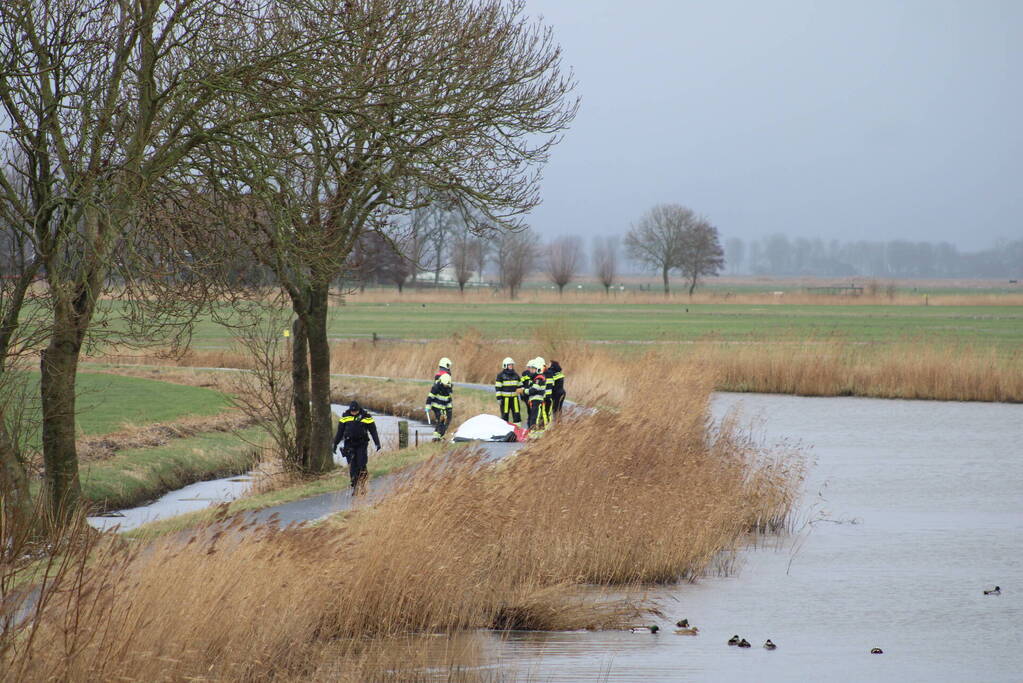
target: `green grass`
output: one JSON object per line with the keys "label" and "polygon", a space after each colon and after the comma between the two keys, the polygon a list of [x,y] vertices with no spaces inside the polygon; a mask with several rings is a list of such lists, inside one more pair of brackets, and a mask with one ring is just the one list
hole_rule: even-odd
{"label": "green grass", "polygon": [[[236,514],[245,511],[263,509],[323,494],[344,490],[351,485],[347,469],[342,467],[325,475],[292,486],[288,486],[265,493],[242,497],[226,505],[227,514]],[[377,477],[394,472],[437,455],[456,446],[444,443],[427,443],[414,448],[397,451],[388,451],[369,455],[368,470],[371,477]],[[147,539],[191,528],[213,519],[218,515],[224,514],[224,506],[217,506],[156,521],[126,532],[126,537]]]}
{"label": "green grass", "polygon": [[[333,339],[364,338],[376,334],[385,337],[409,339],[445,338],[473,327],[492,339],[529,337],[531,328],[549,321],[565,321],[580,338],[593,341],[695,341],[709,339],[733,341],[764,341],[836,338],[856,342],[889,342],[921,339],[933,342],[1005,346],[1023,344],[1023,306],[802,305],[788,304],[686,304],[684,298],[661,304],[582,303],[574,303],[569,293],[560,304],[456,303],[360,303],[356,297],[342,306],[332,306],[329,316],[329,334]],[[193,340],[195,348],[231,348],[231,331],[208,320],[198,322]]]}
{"label": "green grass", "polygon": [[[528,305],[488,304],[351,304],[330,309],[330,335],[338,337],[368,336],[375,332],[381,336],[413,339],[442,338],[474,327],[490,338],[521,338],[529,335],[530,328],[548,321],[565,321],[581,339],[613,341],[694,341],[708,339],[739,341],[838,338],[849,341],[890,342],[917,338],[932,341],[994,345],[1023,345],[1023,307],[852,306],[774,305],[594,304]],[[203,326],[197,338],[197,346],[227,345],[230,341],[227,331]]]}
{"label": "green grass", "polygon": [[254,465],[252,443],[258,443],[263,433],[257,428],[251,428],[238,433],[213,432],[175,440],[165,446],[120,451],[110,458],[82,464],[81,479],[83,497],[99,509],[110,510],[134,506],[157,497],[163,493],[199,481],[244,472]]}
{"label": "green grass", "polygon": [[[220,392],[209,389],[138,378],[108,374],[80,372],[77,379],[76,420],[78,433],[91,436],[111,433],[128,425],[143,426],[154,423],[172,421],[187,416],[210,416],[221,412],[229,407],[229,398]],[[29,379],[29,395],[38,396],[39,373],[32,373]],[[38,424],[39,401],[33,401],[28,407],[37,414],[25,416],[33,423]],[[37,429],[32,438],[34,445],[38,447],[40,437]]]}

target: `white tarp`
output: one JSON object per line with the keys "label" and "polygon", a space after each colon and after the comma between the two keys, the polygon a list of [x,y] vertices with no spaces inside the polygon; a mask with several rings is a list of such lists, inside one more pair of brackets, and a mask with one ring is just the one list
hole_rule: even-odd
{"label": "white tarp", "polygon": [[453,441],[515,441],[515,431],[513,426],[499,417],[493,415],[481,414],[466,420],[458,429],[453,437]]}

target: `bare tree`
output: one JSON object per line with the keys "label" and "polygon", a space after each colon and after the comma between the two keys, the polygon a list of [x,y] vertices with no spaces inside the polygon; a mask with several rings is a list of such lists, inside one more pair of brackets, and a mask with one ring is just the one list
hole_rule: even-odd
{"label": "bare tree", "polygon": [[546,250],[544,265],[549,279],[558,287],[559,295],[563,294],[563,288],[575,278],[582,266],[583,256],[583,247],[581,238],[577,236],[562,236],[551,241]]}
{"label": "bare tree", "polygon": [[515,299],[526,276],[534,269],[539,253],[536,236],[529,228],[520,231],[505,233],[498,243],[496,256],[500,279],[500,286],[508,291],[510,298]]}
{"label": "bare tree", "polygon": [[473,265],[478,277],[478,281],[482,284],[485,269],[491,255],[493,243],[489,240],[480,238],[476,242],[476,248],[473,253],[474,259]]}
{"label": "bare tree", "polygon": [[[12,535],[33,525],[33,507],[29,482],[29,465],[36,455],[29,436],[35,425],[29,424],[29,417],[38,406],[38,396],[33,397],[29,389],[27,359],[45,337],[40,312],[45,310],[45,294],[34,282],[40,271],[40,261],[32,249],[25,232],[13,227],[27,218],[18,214],[18,202],[7,201],[0,194],[0,515],[4,521],[0,525],[0,546],[6,546],[11,540]],[[0,171],[6,175],[6,184],[23,201],[30,201],[31,187],[26,183],[27,169],[22,155],[13,152],[7,156]]]}
{"label": "bare tree", "polygon": [[705,219],[699,218],[685,229],[680,247],[677,266],[689,285],[688,292],[691,297],[700,278],[704,276],[716,276],[724,266],[724,255],[719,239],[718,230]]}
{"label": "bare tree", "polygon": [[450,245],[450,252],[449,257],[460,292],[464,293],[464,287],[470,281],[478,266],[483,250],[483,241],[480,237],[473,235],[469,230],[464,230],[456,234]]}
{"label": "bare tree", "polygon": [[435,286],[439,284],[441,271],[450,264],[447,258],[450,254],[450,241],[456,233],[460,217],[457,211],[447,207],[447,203],[443,200],[437,200],[428,208],[427,229],[425,235],[425,250],[429,252],[428,261],[434,276],[433,281]]}
{"label": "bare tree", "polygon": [[594,272],[597,278],[605,288],[605,293],[609,295],[610,289],[617,277],[618,265],[618,253],[619,247],[617,237],[598,238],[593,241],[593,256]]}
{"label": "bare tree", "polygon": [[546,27],[524,17],[523,3],[494,0],[387,0],[339,5],[325,0],[310,25],[327,26],[346,37],[319,49],[315,84],[338,94],[338,107],[248,126],[242,139],[224,140],[216,150],[201,148],[210,158],[197,158],[195,167],[203,170],[211,194],[226,205],[219,213],[230,223],[235,239],[274,272],[291,299],[296,318],[293,334],[293,378],[296,431],[308,433],[308,469],[315,472],[330,467],[330,351],[327,339],[328,284],[343,271],[360,236],[370,230],[384,231],[394,215],[404,215],[442,201],[444,210],[457,210],[473,233],[520,227],[521,215],[538,203],[536,172],[577,109],[567,96],[574,84],[561,73],[560,52]]}
{"label": "bare tree", "polygon": [[669,295],[669,272],[679,266],[680,251],[683,243],[683,232],[697,219],[691,209],[677,204],[664,204],[655,206],[644,214],[636,225],[630,228],[625,238],[625,245],[631,258],[661,272],[665,295]]}

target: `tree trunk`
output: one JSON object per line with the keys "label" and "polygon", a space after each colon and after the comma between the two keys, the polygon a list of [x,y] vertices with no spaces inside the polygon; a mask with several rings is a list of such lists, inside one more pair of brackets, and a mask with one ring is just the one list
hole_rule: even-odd
{"label": "tree trunk", "polygon": [[306,327],[301,317],[297,315],[292,327],[292,380],[293,394],[292,398],[295,421],[295,464],[304,471],[308,471],[310,463],[309,452],[311,427],[310,404],[310,385],[308,361],[309,344]]}
{"label": "tree trunk", "polygon": [[[32,522],[33,510],[28,477],[16,445],[7,430],[5,424],[0,424],[0,487],[2,503],[2,513],[6,518],[3,527],[16,534]],[[9,538],[0,538],[0,543],[6,543]]]}
{"label": "tree trunk", "polygon": [[327,321],[328,293],[326,287],[314,286],[310,293],[309,315],[307,320],[310,368],[312,415],[310,438],[310,464],[309,471],[315,473],[326,472],[334,466],[331,452],[333,419],[330,404],[330,351],[327,336]]}
{"label": "tree trunk", "polygon": [[695,288],[697,283],[697,279],[695,276],[691,278],[688,292],[690,297],[692,297]]}
{"label": "tree trunk", "polygon": [[557,283],[558,289],[559,297],[563,295],[564,284]]}
{"label": "tree trunk", "polygon": [[49,344],[42,354],[40,384],[42,404],[42,439],[44,463],[44,494],[55,523],[60,524],[79,504],[81,494],[75,438],[75,407],[76,375],[81,345],[80,336],[72,323],[58,320],[54,324],[54,331]]}
{"label": "tree trunk", "polygon": [[606,284],[605,285],[605,292],[606,296],[609,296],[610,290],[610,285]]}
{"label": "tree trunk", "polygon": [[665,296],[669,295],[669,266],[662,266],[662,275],[664,291]]}
{"label": "tree trunk", "polygon": [[460,294],[464,294],[464,288],[466,283],[463,281],[459,281],[459,286]]}

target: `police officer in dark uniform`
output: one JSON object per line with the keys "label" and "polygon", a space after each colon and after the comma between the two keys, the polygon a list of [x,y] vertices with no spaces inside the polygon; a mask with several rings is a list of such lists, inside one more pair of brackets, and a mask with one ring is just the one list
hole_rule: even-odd
{"label": "police officer in dark uniform", "polygon": [[357,401],[352,401],[347,411],[341,416],[334,440],[334,450],[342,443],[341,454],[348,461],[352,488],[354,493],[362,493],[367,476],[368,444],[371,436],[378,452],[381,447],[376,425],[373,417],[361,407]]}

